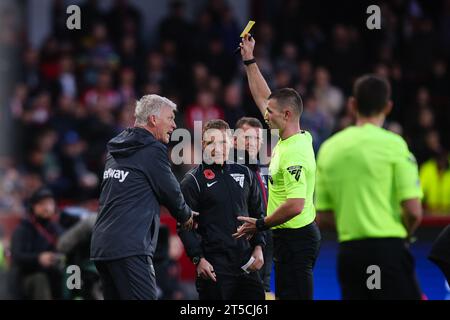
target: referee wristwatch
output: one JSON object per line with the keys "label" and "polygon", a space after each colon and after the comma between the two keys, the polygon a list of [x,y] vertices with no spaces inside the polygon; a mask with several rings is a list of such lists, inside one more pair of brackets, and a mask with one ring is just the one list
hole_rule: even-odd
{"label": "referee wristwatch", "polygon": [[269,229],[269,228],[265,223],[264,217],[257,219],[255,225],[258,231],[265,231]]}

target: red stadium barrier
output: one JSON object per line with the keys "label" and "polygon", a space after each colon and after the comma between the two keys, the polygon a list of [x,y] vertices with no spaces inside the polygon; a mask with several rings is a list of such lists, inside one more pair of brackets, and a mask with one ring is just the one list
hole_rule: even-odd
{"label": "red stadium barrier", "polygon": [[430,227],[444,227],[450,224],[450,216],[424,216],[421,224],[422,228],[423,226]]}

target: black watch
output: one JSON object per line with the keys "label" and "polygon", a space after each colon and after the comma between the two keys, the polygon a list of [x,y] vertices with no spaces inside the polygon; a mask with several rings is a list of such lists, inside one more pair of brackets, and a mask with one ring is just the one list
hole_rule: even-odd
{"label": "black watch", "polygon": [[196,256],[192,258],[192,261],[194,265],[198,265],[202,257],[203,256]]}
{"label": "black watch", "polygon": [[258,231],[265,231],[269,229],[270,228],[266,226],[264,218],[265,217],[257,219],[255,225]]}

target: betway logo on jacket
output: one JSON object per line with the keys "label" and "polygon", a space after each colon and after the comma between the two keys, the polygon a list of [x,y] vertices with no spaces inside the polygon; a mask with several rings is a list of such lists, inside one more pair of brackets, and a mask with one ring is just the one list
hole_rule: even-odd
{"label": "betway logo on jacket", "polygon": [[129,173],[129,171],[119,170],[109,168],[108,170],[104,171],[103,178],[104,179],[112,178],[117,179],[118,179],[120,183],[124,182]]}

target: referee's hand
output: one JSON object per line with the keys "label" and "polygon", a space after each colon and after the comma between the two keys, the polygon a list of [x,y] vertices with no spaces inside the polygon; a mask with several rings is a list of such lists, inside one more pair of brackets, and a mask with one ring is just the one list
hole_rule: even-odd
{"label": "referee's hand", "polygon": [[256,219],[254,218],[243,216],[238,216],[237,219],[244,222],[244,224],[239,227],[238,226],[237,232],[233,234],[233,237],[237,239],[244,237],[248,240],[250,240],[257,232],[256,223]]}
{"label": "referee's hand", "polygon": [[243,60],[250,60],[254,58],[253,49],[254,51],[255,42],[254,38],[249,34],[247,34],[242,38],[242,42],[240,44],[240,48],[241,55]]}

